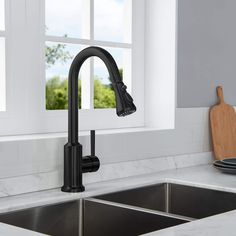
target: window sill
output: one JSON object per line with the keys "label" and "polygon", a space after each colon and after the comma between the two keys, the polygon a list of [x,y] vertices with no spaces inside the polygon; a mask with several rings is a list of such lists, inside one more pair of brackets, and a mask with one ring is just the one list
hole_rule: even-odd
{"label": "window sill", "polygon": [[[0,142],[18,141],[29,140],[51,139],[56,138],[65,138],[67,137],[67,133],[65,132],[61,133],[45,133],[39,134],[21,135],[1,136],[0,137]],[[106,135],[117,134],[136,133],[143,132],[160,131],[160,129],[147,127],[140,127],[136,128],[128,128],[116,129],[96,130],[96,135]],[[79,135],[80,137],[84,137],[89,136],[89,131],[79,131]]]}

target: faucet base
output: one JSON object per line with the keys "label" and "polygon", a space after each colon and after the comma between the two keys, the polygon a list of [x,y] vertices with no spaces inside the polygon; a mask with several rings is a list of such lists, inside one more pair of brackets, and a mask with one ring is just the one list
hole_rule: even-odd
{"label": "faucet base", "polygon": [[64,147],[64,184],[62,188],[61,187],[61,191],[66,192],[83,192],[85,189],[82,183],[82,146],[78,143],[67,143]]}
{"label": "faucet base", "polygon": [[72,193],[81,192],[85,191],[85,187],[82,185],[83,186],[75,187],[65,186],[61,187],[61,191],[64,192],[71,192]]}

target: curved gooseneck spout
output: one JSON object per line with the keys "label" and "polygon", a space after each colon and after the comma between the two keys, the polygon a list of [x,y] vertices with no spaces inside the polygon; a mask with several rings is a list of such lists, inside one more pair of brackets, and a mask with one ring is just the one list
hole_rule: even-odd
{"label": "curved gooseneck spout", "polygon": [[78,82],[78,78],[79,72],[82,66],[86,59],[90,57],[95,56],[99,57],[105,64],[108,70],[110,79],[115,92],[116,98],[117,116],[123,116],[127,115],[136,111],[133,101],[129,94],[126,91],[126,86],[124,85],[120,76],[118,68],[115,61],[111,55],[105,50],[101,48],[97,47],[90,47],[83,50],[76,56],[71,65],[69,73],[68,90],[68,96],[69,102],[68,106],[69,112],[69,138],[68,142],[74,143],[78,142]]}
{"label": "curved gooseneck spout", "polygon": [[116,112],[118,116],[125,116],[134,113],[136,110],[133,100],[126,90],[127,87],[124,84],[120,76],[118,68],[115,61],[111,55],[105,50],[99,47],[88,47],[80,52],[74,59],[71,65],[69,73],[68,84],[68,100],[69,98],[68,107],[68,142],[64,148],[64,184],[61,191],[70,192],[79,192],[84,191],[84,187],[82,184],[82,173],[87,172],[87,171],[83,169],[83,161],[87,163],[85,164],[90,167],[88,172],[97,171],[99,167],[99,161],[96,156],[92,156],[85,158],[82,157],[82,146],[78,142],[78,78],[81,67],[87,58],[94,56],[99,57],[105,64],[108,70],[111,82],[115,92],[116,104]]}

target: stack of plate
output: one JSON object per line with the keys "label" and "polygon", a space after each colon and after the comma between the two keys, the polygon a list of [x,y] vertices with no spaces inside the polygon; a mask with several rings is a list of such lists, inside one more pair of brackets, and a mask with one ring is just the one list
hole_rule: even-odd
{"label": "stack of plate", "polygon": [[213,166],[214,164],[214,167],[221,171],[225,173],[232,174],[236,174],[236,158],[229,158],[222,160],[218,160],[214,161]]}

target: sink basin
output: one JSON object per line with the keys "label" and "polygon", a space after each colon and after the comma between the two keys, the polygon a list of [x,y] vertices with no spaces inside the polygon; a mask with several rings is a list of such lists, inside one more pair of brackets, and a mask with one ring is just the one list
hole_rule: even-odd
{"label": "sink basin", "polygon": [[138,210],[134,208],[126,206],[117,206],[120,204],[110,203],[105,204],[95,200],[81,200],[70,202],[33,208],[7,213],[0,214],[0,222],[9,224],[27,229],[54,236],[94,236],[92,235],[111,236],[139,235],[176,225],[184,223],[187,221],[178,218],[170,217],[145,210]]}
{"label": "sink basin", "polygon": [[206,217],[236,209],[236,194],[220,191],[168,183],[163,183],[154,185],[102,195],[93,198],[38,207],[12,212],[0,214],[0,222],[9,224],[53,236],[107,236],[121,236],[134,236],[143,234],[173,226],[185,223],[192,220]]}
{"label": "sink basin", "polygon": [[225,212],[236,209],[236,194],[227,192],[212,190],[201,188],[182,185],[167,183],[160,184],[149,186],[103,195],[96,197],[98,199],[129,205],[155,210],[192,218],[193,219],[198,219],[206,217]]}

